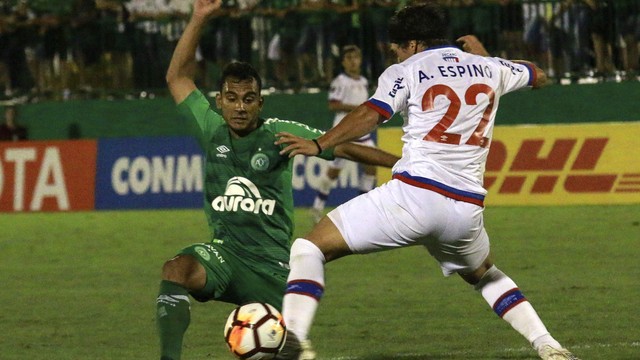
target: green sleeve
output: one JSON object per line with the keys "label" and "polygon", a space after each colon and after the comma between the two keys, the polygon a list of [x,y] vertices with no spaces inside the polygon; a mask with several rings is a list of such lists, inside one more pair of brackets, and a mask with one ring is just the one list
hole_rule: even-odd
{"label": "green sleeve", "polygon": [[[324,131],[319,130],[298,122],[285,120],[274,119],[270,119],[267,121],[277,121],[276,126],[277,132],[287,132],[297,136],[302,137],[308,139],[314,139],[324,134]],[[334,160],[334,148],[329,148],[327,149],[323,149],[322,153],[316,156],[328,160]]]}
{"label": "green sleeve", "polygon": [[224,122],[223,118],[216,112],[211,107],[209,102],[203,93],[196,89],[183,101],[177,106],[180,114],[190,121],[189,123],[197,126],[192,128],[193,135],[197,137],[200,144],[204,148],[214,133]]}

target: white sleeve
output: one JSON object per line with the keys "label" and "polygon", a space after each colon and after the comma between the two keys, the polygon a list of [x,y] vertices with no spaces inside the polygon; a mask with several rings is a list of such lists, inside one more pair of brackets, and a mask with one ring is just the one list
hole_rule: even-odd
{"label": "white sleeve", "polygon": [[534,68],[528,65],[514,62],[500,58],[491,58],[490,60],[496,63],[501,74],[500,78],[501,80],[500,86],[501,86],[503,94],[511,92],[528,86],[532,86],[536,78],[536,76]]}
{"label": "white sleeve", "polygon": [[399,64],[394,64],[385,70],[378,79],[378,86],[372,97],[368,100],[367,105],[378,112],[379,114],[387,119],[391,118],[395,113],[404,109],[409,98],[409,86],[407,82],[408,77],[405,74],[404,67]]}

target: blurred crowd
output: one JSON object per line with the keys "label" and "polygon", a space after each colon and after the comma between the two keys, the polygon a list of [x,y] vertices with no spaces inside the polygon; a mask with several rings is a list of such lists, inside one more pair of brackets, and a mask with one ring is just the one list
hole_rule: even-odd
{"label": "blurred crowd", "polygon": [[[164,75],[174,47],[189,17],[192,0],[0,0],[0,96],[63,99],[78,97],[154,96],[165,90]],[[340,69],[337,60],[341,46],[356,44],[363,50],[363,73],[375,87],[377,77],[394,59],[389,55],[386,22],[390,15],[409,0],[224,0],[224,5],[205,31],[198,53],[198,80],[200,86],[214,88],[218,69],[231,60],[249,61],[259,69],[267,87],[279,91],[299,91],[325,87]],[[471,33],[478,35],[493,55],[513,59],[524,58],[533,60],[560,83],[638,80],[638,47],[640,43],[640,0],[434,0],[442,3],[448,13],[450,39]]]}

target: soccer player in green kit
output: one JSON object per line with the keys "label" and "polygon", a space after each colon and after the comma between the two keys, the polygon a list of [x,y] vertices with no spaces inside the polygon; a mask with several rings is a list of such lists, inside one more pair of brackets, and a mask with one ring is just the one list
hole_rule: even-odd
{"label": "soccer player in green kit", "polygon": [[[214,300],[237,304],[257,301],[270,303],[280,310],[288,273],[289,246],[293,228],[292,163],[288,156],[279,154],[283,146],[274,144],[279,134],[288,133],[312,139],[321,135],[320,131],[293,121],[260,118],[263,102],[260,76],[250,64],[234,62],[224,68],[220,82],[220,93],[214,101],[221,114],[213,110],[205,96],[198,90],[194,82],[195,54],[202,30],[207,21],[221,5],[221,0],[196,0],[191,18],[174,52],[167,74],[169,89],[181,112],[188,121],[184,126],[192,126],[206,155],[204,201],[204,207],[212,235],[209,241],[188,246],[164,264],[157,304],[157,322],[161,346],[161,360],[180,360],[183,336],[190,322],[190,296],[199,301]],[[331,149],[322,149],[318,146],[318,156],[328,159],[338,156],[375,165],[391,167],[399,158],[378,149],[347,143]],[[307,359],[314,359],[314,353],[309,349]]]}

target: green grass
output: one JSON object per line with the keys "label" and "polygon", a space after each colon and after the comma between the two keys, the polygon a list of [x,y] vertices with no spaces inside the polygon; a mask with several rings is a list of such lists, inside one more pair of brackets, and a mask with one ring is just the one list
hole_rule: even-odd
{"label": "green grass", "polygon": [[[205,219],[200,210],[0,214],[0,359],[56,360],[113,359],[158,359],[154,318],[155,300],[162,263],[183,246],[206,239]],[[640,259],[640,205],[626,206],[547,207],[497,207],[487,209],[485,219],[497,265],[514,279],[537,310],[554,336],[584,359],[640,359]],[[327,288],[311,335],[321,359],[385,360],[390,359],[537,359],[525,340],[495,316],[481,297],[457,277],[444,278],[434,260],[420,247],[367,255],[349,257],[327,265]],[[184,359],[230,359],[222,339],[222,326],[233,306],[218,302],[192,305],[192,323],[185,340]],[[311,225],[306,209],[297,209],[297,234],[304,234]]]}

